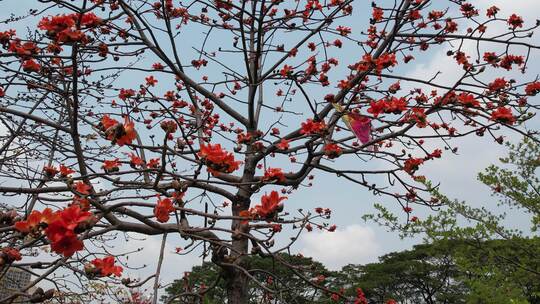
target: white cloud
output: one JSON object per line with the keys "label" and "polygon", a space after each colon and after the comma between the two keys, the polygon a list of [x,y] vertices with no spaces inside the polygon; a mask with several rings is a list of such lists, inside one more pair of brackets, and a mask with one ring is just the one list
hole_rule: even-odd
{"label": "white cloud", "polygon": [[319,231],[304,234],[300,239],[301,245],[301,254],[312,257],[316,260],[321,262],[327,267],[334,270],[348,264],[362,264],[376,261],[378,254],[379,256],[380,247],[376,240],[375,234],[371,227],[356,225],[347,226],[343,229],[338,229],[334,232]]}

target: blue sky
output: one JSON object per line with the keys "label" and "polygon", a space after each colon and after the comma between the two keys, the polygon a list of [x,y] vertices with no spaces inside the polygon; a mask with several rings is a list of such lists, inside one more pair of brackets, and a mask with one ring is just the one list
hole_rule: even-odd
{"label": "blue sky", "polygon": [[[332,234],[317,232],[304,235],[294,247],[297,251],[321,261],[330,268],[335,269],[349,263],[363,263],[375,261],[377,256],[393,251],[405,249],[421,241],[417,239],[400,240],[396,234],[389,232],[373,223],[365,223],[360,217],[365,214],[374,212],[373,203],[381,202],[399,214],[401,209],[392,199],[375,196],[366,189],[329,174],[318,173],[313,183],[313,187],[301,189],[290,196],[286,203],[287,208],[297,208],[312,209],[316,207],[329,207],[333,209],[332,223],[338,224],[338,230]],[[443,158],[423,166],[419,173],[441,183],[442,192],[456,198],[466,200],[475,205],[494,205],[489,189],[476,180],[476,174],[491,163],[496,163],[498,158],[505,155],[504,147],[498,145],[489,137],[468,137],[454,140],[453,144],[460,147],[457,155],[445,154]],[[460,70],[445,54],[447,49],[442,47],[429,52],[401,73],[410,77],[432,75],[439,71],[443,72],[438,80],[444,84],[459,76]],[[174,247],[185,247],[185,241],[172,237],[167,244],[163,276],[164,282],[174,279],[193,265],[201,262],[201,258],[196,255],[182,256],[173,255]],[[534,22],[540,9],[540,2],[524,0],[479,0],[474,2],[482,11],[489,6],[496,5],[501,8],[500,16],[507,16],[514,12],[523,16],[526,22]],[[160,246],[160,238],[147,238],[143,240],[120,245],[118,250],[144,248],[141,252],[133,255],[129,262],[134,266],[150,263],[147,269],[129,271],[130,274],[143,276],[152,273],[155,268],[154,259],[148,259],[148,255],[155,255]],[[30,1],[3,0],[3,9],[0,13],[0,19],[7,18],[6,13],[15,13],[22,12],[32,5]],[[530,64],[528,77],[534,78],[540,70],[540,65],[533,60]],[[367,18],[355,18],[352,27],[367,28]],[[364,162],[349,160],[344,165],[353,168],[366,165]],[[140,82],[140,79],[133,79],[134,75],[125,75],[121,81],[127,83]],[[198,39],[199,32],[191,31],[186,34],[186,40]],[[351,49],[347,55],[357,59],[362,56]],[[521,139],[514,135],[509,135],[508,139],[515,141]],[[426,210],[418,210],[420,216],[427,214]],[[5,29],[6,25],[1,23],[0,31]],[[312,93],[324,96],[324,91]],[[282,38],[294,40],[293,35]],[[519,73],[509,76],[507,77],[520,77]],[[347,56],[342,56],[341,60],[346,61]],[[188,49],[185,53],[193,52]],[[533,38],[538,43],[539,39]]]}

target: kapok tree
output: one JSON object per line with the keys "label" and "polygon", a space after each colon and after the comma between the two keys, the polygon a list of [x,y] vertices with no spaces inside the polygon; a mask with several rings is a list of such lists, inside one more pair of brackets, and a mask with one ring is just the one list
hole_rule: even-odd
{"label": "kapok tree", "polygon": [[[451,140],[456,137],[488,135],[501,142],[501,128],[528,135],[519,125],[533,116],[536,107],[529,97],[540,91],[540,83],[525,74],[528,63],[538,48],[530,40],[538,25],[515,14],[502,16],[497,7],[479,8],[466,1],[405,0],[369,2],[348,0],[257,1],[87,0],[41,0],[16,3],[31,6],[27,14],[13,15],[2,22],[0,64],[0,119],[2,126],[0,171],[6,208],[1,215],[1,269],[17,268],[35,274],[31,283],[12,295],[0,299],[2,303],[29,297],[35,302],[76,293],[84,294],[88,280],[106,280],[131,286],[153,285],[156,300],[164,251],[155,254],[156,274],[138,282],[121,273],[128,266],[127,253],[121,252],[119,232],[168,237],[179,236],[191,242],[179,255],[203,243],[203,251],[222,271],[219,278],[226,283],[228,303],[247,303],[247,282],[260,276],[244,262],[249,255],[261,255],[294,270],[297,275],[339,300],[344,298],[338,286],[327,288],[275,253],[288,251],[300,233],[317,228],[333,232],[329,209],[295,211],[284,199],[310,184],[317,171],[329,172],[378,194],[392,196],[403,209],[406,221],[415,221],[413,205],[437,206],[418,181],[426,178],[415,173],[423,164],[457,150]],[[433,48],[445,51],[461,75],[450,83],[438,76],[408,77],[407,69]],[[266,282],[258,282],[269,300],[280,296],[271,272]],[[187,286],[184,295],[197,302],[211,286]],[[28,291],[34,286],[44,286],[48,281],[56,291]],[[518,80],[509,77],[513,71],[522,71]],[[359,290],[356,303],[365,302]],[[292,232],[292,238],[277,237]]]}

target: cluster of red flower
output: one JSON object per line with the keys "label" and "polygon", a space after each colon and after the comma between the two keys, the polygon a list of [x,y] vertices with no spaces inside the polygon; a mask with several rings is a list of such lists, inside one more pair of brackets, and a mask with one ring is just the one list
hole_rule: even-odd
{"label": "cluster of red flower", "polygon": [[475,99],[474,95],[469,93],[460,93],[457,97],[458,101],[466,107],[469,108],[469,107],[476,108],[474,107],[479,107],[480,105],[479,101]]}
{"label": "cluster of red flower", "polygon": [[144,161],[139,157],[133,153],[129,152],[131,153],[126,154],[130,157],[130,166],[133,168],[141,167],[144,165]]}
{"label": "cluster of red flower", "polygon": [[119,171],[120,163],[118,158],[117,158],[113,160],[105,160],[103,163],[102,167],[106,173],[110,173]]}
{"label": "cluster of red flower", "polygon": [[408,112],[406,114],[403,119],[403,121],[411,123],[415,123],[419,128],[424,128],[426,127],[428,123],[424,108],[415,108],[417,107],[413,108]]}
{"label": "cluster of red flower", "polygon": [[121,88],[118,97],[122,100],[124,101],[136,95],[136,91],[132,89],[127,89]]}
{"label": "cluster of red flower", "polygon": [[492,92],[496,92],[504,89],[507,88],[508,84],[508,80],[507,82],[504,78],[496,78],[495,80],[488,84],[489,91]]}
{"label": "cluster of red flower", "polygon": [[540,92],[540,82],[535,82],[528,84],[525,89],[526,94],[530,96],[534,96]]}
{"label": "cluster of red flower", "polygon": [[16,54],[21,59],[23,71],[30,73],[31,72],[39,72],[41,69],[41,65],[31,58],[33,56],[41,52],[40,48],[33,42],[27,42],[21,43],[20,39],[15,39],[9,43],[8,50]]}
{"label": "cluster of red flower", "polygon": [[370,104],[370,108],[367,109],[368,113],[372,114],[376,117],[383,113],[390,114],[388,113],[399,114],[406,110],[408,104],[407,100],[403,97],[397,98],[393,96],[389,99],[383,99],[376,101],[372,101]]}
{"label": "cluster of red flower", "polygon": [[500,107],[491,113],[491,115],[490,119],[497,122],[504,123],[511,125],[515,123],[516,122],[516,118],[513,114],[510,108]]}
{"label": "cluster of red flower", "polygon": [[107,139],[112,141],[113,144],[117,144],[120,146],[131,143],[136,137],[137,133],[134,127],[134,122],[129,120],[127,116],[125,118],[124,124],[120,124],[117,120],[113,119],[108,115],[104,115],[101,120],[100,125],[101,129],[105,132]]}
{"label": "cluster of red flower", "polygon": [[93,260],[88,264],[85,265],[85,273],[90,277],[103,277],[113,275],[120,277],[123,270],[121,266],[114,265],[115,261],[113,256],[108,256],[102,259],[98,258]]}
{"label": "cluster of red flower", "polygon": [[79,42],[86,43],[88,39],[84,33],[79,29],[92,29],[102,24],[102,20],[93,13],[75,14],[51,16],[43,18],[38,24],[38,28],[46,31],[46,35],[58,43],[70,43]]}
{"label": "cluster of red flower", "polygon": [[376,71],[377,74],[381,74],[382,70],[397,65],[396,55],[393,53],[384,53],[374,60],[371,55],[367,54],[363,55],[362,60],[353,66],[356,70],[361,72],[366,71],[373,67]]}
{"label": "cluster of red flower", "polygon": [[44,166],[43,170],[47,176],[47,177],[52,178],[56,176],[59,172],[62,178],[68,177],[71,174],[75,172],[75,171],[68,167],[62,164],[61,164],[58,169],[56,167],[52,166]]}
{"label": "cluster of red flower", "polygon": [[219,172],[226,173],[231,173],[238,169],[241,162],[239,161],[235,161],[233,154],[223,149],[219,143],[214,145],[210,144],[206,145],[202,144],[198,155],[203,161],[207,167],[208,172],[215,175]]}
{"label": "cluster of red flower", "polygon": [[265,181],[272,181],[276,180],[280,182],[286,181],[285,180],[285,176],[281,168],[268,168],[265,172],[262,180]]}
{"label": "cluster of red flower", "polygon": [[523,56],[521,56],[509,54],[502,57],[497,56],[496,53],[492,52],[485,52],[483,56],[483,60],[488,63],[494,66],[495,67],[501,67],[507,70],[511,70],[512,69],[512,65],[516,65],[521,66],[523,65],[525,61]]}
{"label": "cluster of red flower", "polygon": [[170,217],[169,213],[174,211],[175,209],[172,200],[169,198],[162,199],[158,197],[158,201],[155,207],[154,208],[154,214],[158,222],[164,223],[168,221]]}
{"label": "cluster of red flower", "polygon": [[290,145],[290,141],[286,139],[283,139],[283,137],[277,145],[276,145],[278,149],[282,150],[286,150],[289,149]]}
{"label": "cluster of red flower", "polygon": [[267,219],[271,218],[278,212],[283,211],[283,204],[280,202],[288,198],[286,197],[281,197],[277,191],[272,191],[269,196],[266,194],[261,197],[261,204],[256,206],[250,210],[250,214],[259,216],[261,218]]}
{"label": "cluster of red flower", "polygon": [[405,161],[404,166],[404,171],[411,175],[414,174],[415,171],[418,170],[419,166],[424,163],[424,159],[420,158],[409,158]]}
{"label": "cluster of red flower", "polygon": [[35,210],[28,216],[27,220],[20,221],[15,223],[15,229],[22,233],[31,235],[35,237],[39,237],[43,231],[47,237],[51,244],[51,249],[55,252],[68,257],[83,249],[83,242],[77,238],[77,234],[87,230],[92,227],[95,222],[95,216],[90,212],[84,211],[77,205],[72,205],[64,209],[54,212],[48,207],[42,212]]}
{"label": "cluster of red flower", "polygon": [[10,42],[8,49],[9,51],[14,53],[19,57],[21,57],[21,59],[29,59],[34,55],[38,54],[41,51],[39,47],[33,42],[27,42],[21,43],[20,39],[16,39]]}
{"label": "cluster of red flower", "polygon": [[335,143],[327,143],[323,148],[324,153],[328,158],[333,159],[339,157],[342,153],[342,149]]}
{"label": "cluster of red flower", "polygon": [[325,125],[324,121],[315,121],[312,119],[307,119],[307,121],[301,123],[301,127],[300,134],[304,134],[308,135],[313,134],[323,134],[326,129],[326,125]]}

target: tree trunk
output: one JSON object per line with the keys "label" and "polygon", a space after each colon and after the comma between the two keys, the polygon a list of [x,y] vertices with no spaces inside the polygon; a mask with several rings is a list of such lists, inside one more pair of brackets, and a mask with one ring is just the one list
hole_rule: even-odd
{"label": "tree trunk", "polygon": [[[228,304],[247,304],[249,299],[248,281],[248,277],[239,269],[235,267],[232,267],[227,270],[226,283]],[[233,263],[242,267],[246,267],[243,261],[248,249],[248,241],[245,237],[240,239],[233,239],[232,244],[233,247],[236,252],[231,252],[231,256],[234,261]]]}
{"label": "tree trunk", "polygon": [[[245,262],[248,255],[249,240],[244,234],[250,232],[247,224],[238,219],[234,219],[231,224],[231,229],[233,232],[231,236],[232,242],[228,262],[238,267],[230,266],[225,269],[226,275],[226,279],[227,296],[228,300],[227,304],[247,304],[249,300],[249,279],[240,268],[248,269],[249,265]],[[250,198],[253,193],[249,186],[241,185],[238,190],[237,200],[232,203],[232,215],[238,216],[249,209],[251,203]],[[247,184],[252,181],[255,174],[256,160],[253,155],[256,152],[251,144],[247,149],[247,156],[244,162],[244,170],[242,182]],[[254,130],[249,131],[254,132]]]}
{"label": "tree trunk", "polygon": [[227,283],[227,292],[228,304],[247,304],[249,299],[248,288],[248,279],[246,275],[235,269],[232,274]]}

